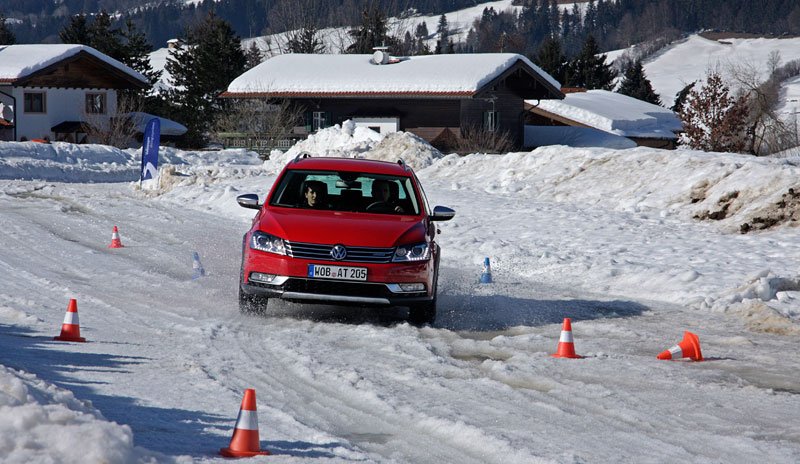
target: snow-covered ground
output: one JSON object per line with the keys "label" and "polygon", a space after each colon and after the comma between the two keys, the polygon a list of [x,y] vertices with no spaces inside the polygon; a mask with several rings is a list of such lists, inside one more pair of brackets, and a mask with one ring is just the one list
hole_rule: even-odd
{"label": "snow-covered ground", "polygon": [[[163,149],[159,188],[138,189],[138,152],[68,144],[0,143],[0,432],[0,461],[16,463],[77,462],[225,462],[216,452],[229,444],[244,389],[257,390],[261,447],[274,453],[247,462],[388,462],[407,463],[655,462],[796,463],[800,457],[800,359],[796,350],[800,333],[800,238],[791,219],[767,230],[739,234],[740,225],[779,211],[797,215],[798,158],[769,159],[690,151],[551,147],[504,155],[443,156],[414,137],[399,134],[383,139],[351,126],[329,128],[291,151],[265,162],[245,151],[191,152]],[[249,192],[264,196],[282,165],[300,151],[391,159],[399,153],[415,166],[431,202],[455,208],[456,218],[441,225],[442,258],[439,315],[434,326],[419,328],[405,324],[403,310],[364,310],[271,302],[269,318],[241,316],[236,301],[241,238],[254,212],[236,206],[235,196]],[[706,362],[658,361],[655,355],[680,341],[686,329],[699,335]],[[77,299],[84,343],[56,342],[69,298]],[[553,358],[564,317],[571,317],[578,360]],[[483,257],[491,257],[494,284],[478,284]],[[192,281],[193,251],[198,251],[207,276]],[[118,226],[124,249],[108,249],[112,226]],[[724,220],[693,219],[724,210]]]}

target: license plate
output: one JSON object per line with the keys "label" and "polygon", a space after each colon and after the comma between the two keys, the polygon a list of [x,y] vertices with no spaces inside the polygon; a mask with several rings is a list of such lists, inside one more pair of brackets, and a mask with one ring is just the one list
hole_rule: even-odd
{"label": "license plate", "polygon": [[344,280],[367,281],[367,268],[357,267],[349,267],[314,264],[309,264],[307,276],[310,278],[329,279]]}

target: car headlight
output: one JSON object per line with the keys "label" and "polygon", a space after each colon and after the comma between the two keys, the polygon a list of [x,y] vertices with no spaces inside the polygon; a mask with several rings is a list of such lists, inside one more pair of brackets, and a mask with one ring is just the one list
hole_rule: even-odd
{"label": "car headlight", "polygon": [[396,248],[392,261],[395,262],[412,262],[428,260],[430,257],[430,248],[427,242],[405,246],[400,246]]}
{"label": "car headlight", "polygon": [[282,255],[286,255],[286,250],[284,240],[280,238],[260,231],[257,231],[252,234],[250,241],[250,247],[257,250]]}

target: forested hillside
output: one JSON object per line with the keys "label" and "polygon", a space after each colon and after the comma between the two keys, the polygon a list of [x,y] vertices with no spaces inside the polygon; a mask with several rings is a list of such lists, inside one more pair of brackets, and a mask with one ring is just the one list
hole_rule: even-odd
{"label": "forested hillside", "polygon": [[[69,17],[81,13],[90,14],[105,11],[117,17],[118,25],[123,25],[129,17],[155,48],[161,47],[168,39],[181,36],[189,26],[198,23],[211,11],[231,24],[235,32],[242,37],[252,37],[310,25],[319,27],[358,25],[364,11],[377,8],[388,17],[442,14],[483,3],[477,0],[205,0],[188,3],[184,0],[2,0],[0,13],[10,20],[9,25],[18,43],[59,43],[58,33],[69,21]],[[601,50],[626,47],[653,37],[708,29],[776,36],[800,35],[800,4],[795,0],[766,0],[755,2],[748,0],[593,0],[560,14],[565,53],[569,56],[578,52],[586,34],[594,35]],[[553,17],[559,10],[554,5],[568,3],[561,0],[516,0],[515,5],[528,7],[520,16],[502,11],[488,11],[476,29],[471,41],[463,51],[493,51],[500,48],[532,54],[559,21]]]}
{"label": "forested hillside", "polygon": [[206,0],[189,2],[181,0],[65,0],[56,2],[51,0],[3,0],[0,4],[0,14],[12,20],[11,27],[19,43],[59,43],[58,33],[68,22],[70,16],[82,13],[91,14],[104,10],[109,13],[120,13],[119,24],[124,24],[124,17],[129,15],[133,19],[138,29],[145,31],[148,39],[154,46],[159,47],[169,39],[181,36],[189,25],[198,23],[212,10],[219,16],[229,22],[240,37],[250,37],[285,30],[287,12],[303,11],[303,16],[321,27],[357,24],[365,6],[375,6],[390,16],[414,14],[439,14],[482,3],[478,0],[258,0]]}

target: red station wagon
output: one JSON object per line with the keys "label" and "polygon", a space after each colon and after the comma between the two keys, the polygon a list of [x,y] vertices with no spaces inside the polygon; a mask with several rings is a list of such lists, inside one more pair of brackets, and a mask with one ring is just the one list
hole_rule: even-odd
{"label": "red station wagon", "polygon": [[289,162],[277,179],[262,206],[256,194],[241,195],[236,199],[242,207],[258,210],[250,229],[244,236],[239,294],[240,309],[246,313],[263,313],[270,297],[307,303],[368,306],[403,306],[409,308],[409,320],[416,324],[432,323],[436,315],[436,298],[440,249],[435,240],[436,230],[434,222],[450,220],[455,213],[451,208],[437,206],[431,210],[419,181],[411,168],[400,161],[396,163],[362,159],[314,158],[302,155]]}

